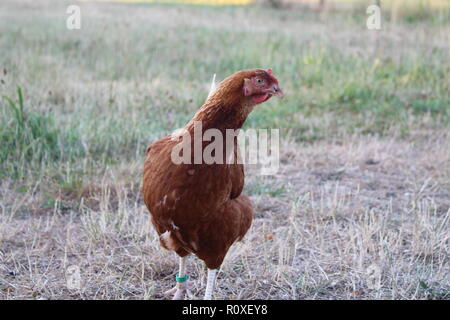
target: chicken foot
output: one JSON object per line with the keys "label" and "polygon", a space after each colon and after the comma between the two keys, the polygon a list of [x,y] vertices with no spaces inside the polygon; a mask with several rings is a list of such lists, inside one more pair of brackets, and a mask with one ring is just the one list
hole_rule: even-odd
{"label": "chicken foot", "polygon": [[164,292],[164,295],[167,296],[173,295],[172,301],[173,300],[182,300],[184,299],[186,295],[191,299],[193,298],[193,294],[190,290],[191,283],[187,281],[188,277],[186,273],[186,262],[187,256],[185,257],[180,257],[180,269],[178,274],[177,275],[176,280],[177,282],[175,287]]}

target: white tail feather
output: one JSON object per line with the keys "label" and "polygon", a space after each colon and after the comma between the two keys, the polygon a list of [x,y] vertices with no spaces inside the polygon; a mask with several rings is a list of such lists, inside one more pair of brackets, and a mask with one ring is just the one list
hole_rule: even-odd
{"label": "white tail feather", "polygon": [[208,95],[208,99],[216,89],[216,85],[215,81],[216,77],[216,73],[215,75],[214,73],[212,81],[210,88],[209,94]]}

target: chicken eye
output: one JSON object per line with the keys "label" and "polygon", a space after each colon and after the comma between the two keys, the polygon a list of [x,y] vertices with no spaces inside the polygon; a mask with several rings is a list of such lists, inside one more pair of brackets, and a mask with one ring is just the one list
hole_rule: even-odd
{"label": "chicken eye", "polygon": [[263,79],[257,78],[256,80],[257,84],[262,84],[264,82]]}

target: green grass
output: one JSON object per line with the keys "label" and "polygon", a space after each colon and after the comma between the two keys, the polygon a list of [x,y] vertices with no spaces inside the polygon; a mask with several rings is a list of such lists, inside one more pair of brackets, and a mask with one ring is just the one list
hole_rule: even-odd
{"label": "green grass", "polygon": [[62,133],[56,126],[54,119],[48,111],[42,112],[28,109],[25,105],[22,89],[18,86],[17,91],[17,100],[5,96],[0,115],[1,130],[0,133],[0,160],[2,164],[0,168],[0,175],[6,175],[10,174],[19,178],[23,176],[23,169],[29,167],[27,164],[31,163],[36,166],[47,165],[67,158],[66,153],[71,158],[76,157],[74,145],[70,147],[69,152],[65,152],[69,144],[78,144],[77,136],[70,131]]}
{"label": "green grass", "polygon": [[[450,167],[449,105],[450,80],[448,35],[450,24],[444,11],[432,16],[402,11],[395,23],[387,16],[382,32],[367,31],[365,8],[321,12],[295,9],[277,10],[256,6],[233,8],[167,5],[131,5],[81,2],[82,30],[72,31],[65,29],[67,1],[1,0],[0,19],[0,268],[7,279],[0,282],[0,299],[162,299],[162,292],[173,286],[177,265],[176,255],[159,248],[159,237],[153,230],[140,191],[145,150],[152,141],[185,125],[204,101],[214,72],[220,80],[241,68],[272,67],[286,95],[284,100],[272,99],[254,109],[246,124],[247,128],[280,128],[280,169],[275,176],[261,176],[256,167],[246,166],[245,193],[250,194],[256,217],[244,241],[233,245],[221,269],[215,290],[215,299],[449,299],[448,243]],[[192,258],[187,267],[196,297],[203,296],[205,273],[203,262]],[[68,289],[66,270],[73,265],[81,267],[82,290]],[[368,272],[372,266],[380,267],[380,289],[371,288]]]}
{"label": "green grass", "polygon": [[[64,5],[46,6],[34,13],[15,11],[14,4],[9,4],[11,10],[2,16],[0,42],[3,52],[0,62],[5,71],[1,88],[4,98],[0,105],[2,132],[2,175],[17,175],[18,168],[59,167],[60,162],[111,164],[142,159],[146,146],[155,139],[184,125],[204,101],[212,74],[217,73],[219,80],[240,69],[259,67],[272,67],[287,95],[283,101],[271,101],[257,108],[246,122],[246,127],[279,128],[296,140],[309,141],[356,132],[385,135],[395,126],[407,135],[413,122],[415,128],[423,125],[422,118],[431,119],[433,127],[449,126],[450,86],[449,51],[442,36],[449,27],[448,23],[417,23],[411,30],[411,23],[403,19],[395,25],[386,25],[386,31],[375,33],[365,29],[365,12],[331,12],[324,20],[312,12],[280,10],[275,11],[260,7],[218,8],[184,6],[181,12],[178,6],[82,4],[83,21],[81,31],[72,31],[65,28]],[[26,100],[14,98],[17,85],[24,89]],[[130,17],[119,15],[122,10],[129,10]]]}
{"label": "green grass", "polygon": [[[4,177],[23,178],[27,176],[36,177],[41,171],[45,172],[46,168],[59,168],[61,163],[78,166],[83,158],[91,163],[98,163],[105,164],[117,162],[118,154],[125,159],[129,159],[126,153],[133,147],[138,144],[135,131],[123,136],[116,134],[120,132],[127,132],[127,123],[119,121],[111,116],[104,128],[93,127],[90,139],[97,141],[87,146],[80,133],[80,123],[76,120],[72,125],[58,126],[55,114],[49,110],[40,110],[30,107],[24,99],[23,89],[17,86],[17,98],[3,97],[0,115],[0,158],[1,162],[0,169],[0,176]],[[68,178],[72,179],[85,173],[73,169]],[[68,183],[72,184],[61,178],[59,184],[63,187]],[[119,146],[119,152],[114,151],[115,146]]]}

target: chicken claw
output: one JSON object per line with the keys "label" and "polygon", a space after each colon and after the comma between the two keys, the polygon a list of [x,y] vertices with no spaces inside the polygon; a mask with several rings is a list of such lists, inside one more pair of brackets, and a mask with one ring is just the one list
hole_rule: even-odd
{"label": "chicken claw", "polygon": [[190,288],[193,284],[189,281],[185,281],[187,282],[178,282],[175,287],[164,292],[164,296],[168,297],[169,296],[173,295],[172,300],[184,300],[186,294],[189,299],[193,299],[194,296],[191,291]]}

